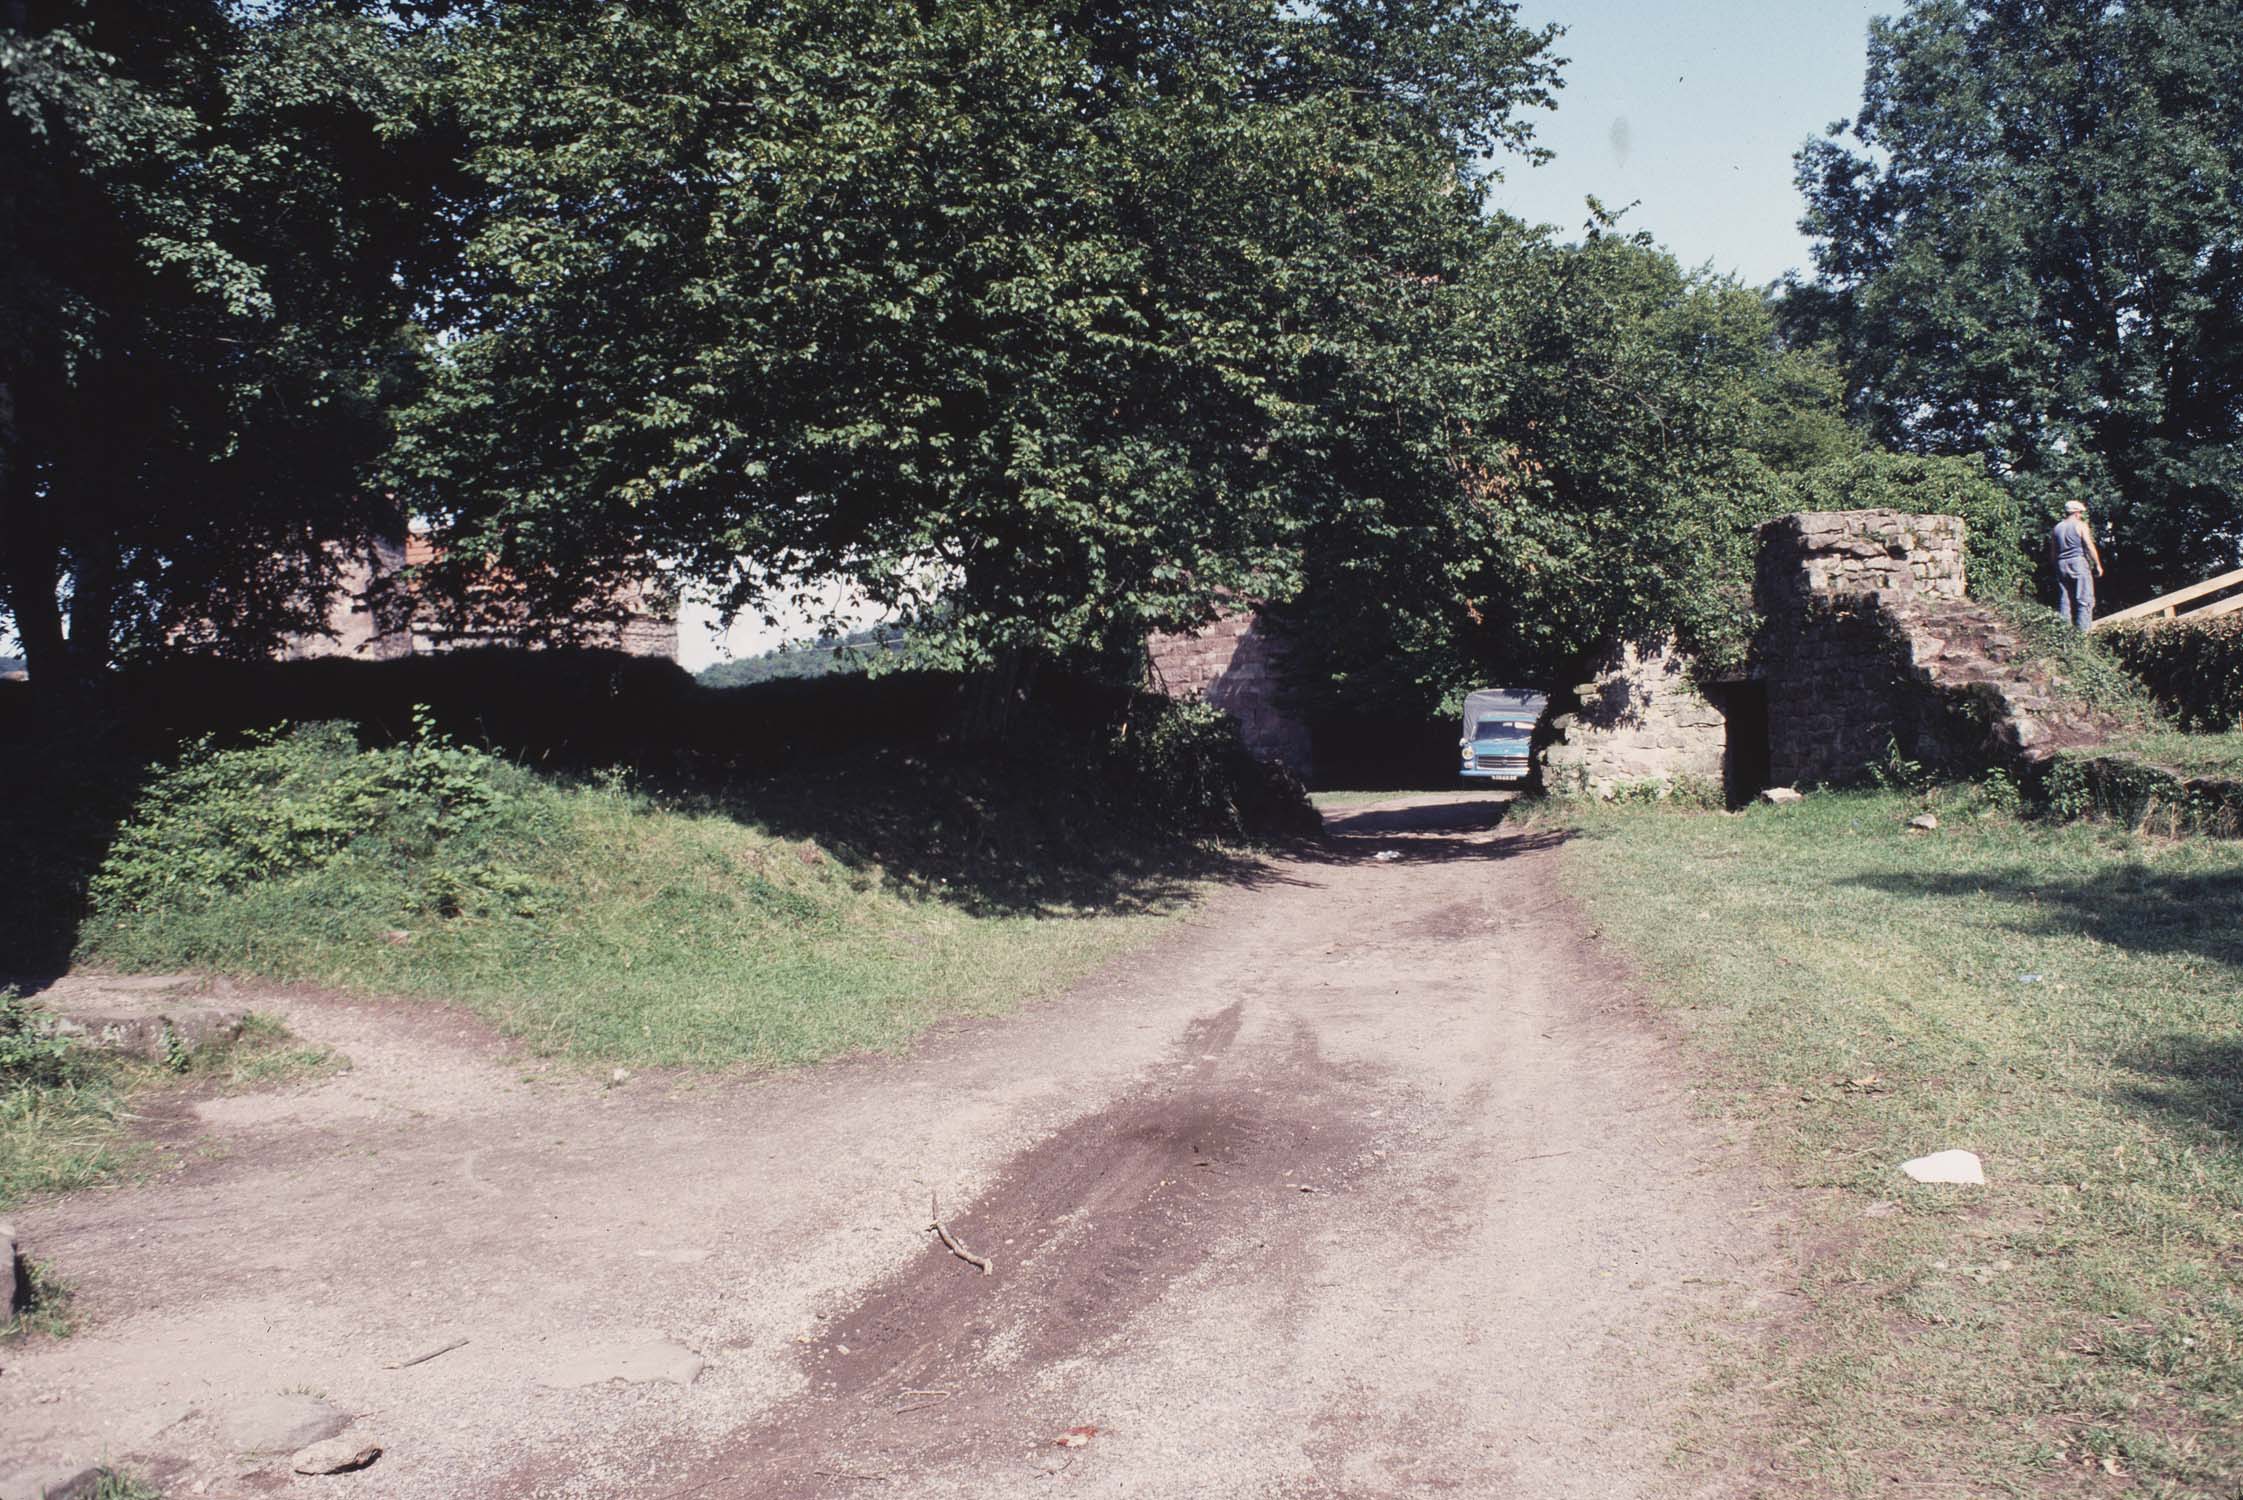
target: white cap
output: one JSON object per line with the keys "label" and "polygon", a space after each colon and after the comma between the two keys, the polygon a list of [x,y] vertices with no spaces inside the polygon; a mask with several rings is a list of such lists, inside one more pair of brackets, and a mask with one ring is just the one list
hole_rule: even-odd
{"label": "white cap", "polygon": [[2083,502],[2075,499],[2066,502],[2064,507],[2067,513],[2084,513],[2086,507]]}

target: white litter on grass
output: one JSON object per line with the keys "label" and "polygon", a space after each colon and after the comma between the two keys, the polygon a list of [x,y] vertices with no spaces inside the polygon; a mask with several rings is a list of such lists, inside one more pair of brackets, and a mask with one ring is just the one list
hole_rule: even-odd
{"label": "white litter on grass", "polygon": [[1903,1162],[1900,1169],[1914,1180],[1922,1183],[1984,1186],[1986,1181],[1980,1158],[1970,1151],[1951,1149]]}
{"label": "white litter on grass", "polygon": [[1389,862],[1397,860],[1401,857],[1398,851],[1389,850],[1378,852],[1372,856],[1375,861],[1382,862]]}

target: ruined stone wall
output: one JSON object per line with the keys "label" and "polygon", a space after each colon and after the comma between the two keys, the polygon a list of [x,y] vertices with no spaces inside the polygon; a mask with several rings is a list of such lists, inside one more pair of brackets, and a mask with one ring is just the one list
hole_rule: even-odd
{"label": "ruined stone wall", "polygon": [[1915,677],[1911,636],[1942,601],[1959,601],[1964,593],[1964,528],[1960,518],[1871,510],[1795,514],[1771,520],[1760,530],[1755,599],[1764,617],[1755,652],[1768,691],[1771,778],[1777,786],[1856,781],[1893,755],[1929,766],[1946,766],[1961,760],[1972,735],[1951,704]]}
{"label": "ruined stone wall", "polygon": [[1548,738],[1538,753],[1545,788],[1555,794],[1610,797],[1629,787],[1653,787],[1662,796],[1685,784],[1720,791],[1726,778],[1727,716],[1699,690],[1686,673],[1685,660],[1671,641],[1646,653],[1632,643],[1607,656],[1592,679],[1576,688],[1579,710],[1555,717],[1546,728]]}
{"label": "ruined stone wall", "polygon": [[1964,524],[1960,518],[1882,510],[1798,513],[1777,518],[1760,527],[1755,600],[1765,615],[1796,607],[1815,597],[1870,593],[1960,599],[1965,595]]}
{"label": "ruined stone wall", "polygon": [[[378,540],[339,561],[339,583],[323,631],[287,637],[277,654],[284,661],[344,656],[361,660],[382,660],[477,647],[538,647],[541,636],[503,623],[459,629],[400,582],[398,575],[411,559],[406,543]],[[679,630],[676,609],[654,601],[638,586],[626,586],[615,595],[608,615],[583,623],[579,645],[619,650],[633,655],[677,660],[679,653]]]}
{"label": "ruined stone wall", "polygon": [[1283,764],[1305,779],[1312,770],[1310,731],[1280,705],[1282,645],[1252,609],[1230,610],[1197,633],[1155,633],[1146,644],[1154,688],[1178,699],[1201,699],[1225,710],[1238,721],[1244,742],[1257,756]]}
{"label": "ruined stone wall", "polygon": [[1965,599],[1964,524],[1959,518],[1863,510],[1786,516],[1763,526],[1756,589],[1763,618],[1754,653],[1769,696],[1770,772],[1774,785],[1856,782],[1893,757],[1945,774],[1969,775],[1995,765],[2021,767],[2058,749],[2095,744],[2108,728],[2068,697],[2052,663],[2036,656],[1997,613]]}
{"label": "ruined stone wall", "polygon": [[324,631],[286,637],[278,654],[281,660],[304,660],[339,656],[363,660],[387,660],[413,654],[413,635],[410,619],[410,602],[374,586],[405,566],[402,543],[378,539],[341,557],[338,568],[338,584]]}

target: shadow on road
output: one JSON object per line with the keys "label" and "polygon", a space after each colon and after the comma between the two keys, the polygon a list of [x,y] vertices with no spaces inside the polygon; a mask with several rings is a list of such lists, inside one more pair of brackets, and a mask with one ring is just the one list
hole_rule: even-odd
{"label": "shadow on road", "polygon": [[1328,813],[1324,843],[1304,852],[1304,857],[1338,863],[1432,864],[1466,860],[1502,860],[1555,847],[1571,836],[1565,829],[1540,830],[1489,839],[1511,815],[1516,801],[1511,793],[1494,793],[1485,796],[1367,807],[1358,811]]}

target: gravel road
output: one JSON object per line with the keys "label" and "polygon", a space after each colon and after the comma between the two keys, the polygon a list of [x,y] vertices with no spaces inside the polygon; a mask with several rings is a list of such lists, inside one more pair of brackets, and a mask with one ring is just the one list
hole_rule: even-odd
{"label": "gravel road", "polygon": [[[174,1495],[383,1497],[1238,1496],[1662,1497],[1730,1494],[1733,1478],[1684,1454],[1682,1412],[1716,1338],[1749,1339],[1768,1317],[1783,1265],[1750,1153],[1692,1112],[1689,1072],[1555,888],[1553,835],[1507,831],[1489,801],[1386,804],[1334,817],[1326,847],[1279,860],[1064,999],[937,1032],[911,1054],[750,1081],[640,1075],[617,1085],[541,1069],[451,1012],[285,991],[244,997],[352,1056],[351,1072],[287,1092],[208,1099],[163,1128],[181,1165],[137,1186],[72,1196],[19,1215],[22,1237],[77,1284],[82,1332],[0,1353],[0,1455],[52,1466],[129,1457]],[[295,1478],[279,1448],[306,1411],[385,1451],[357,1474]],[[995,1264],[985,1276],[928,1232],[932,1197],[957,1241]]]}

